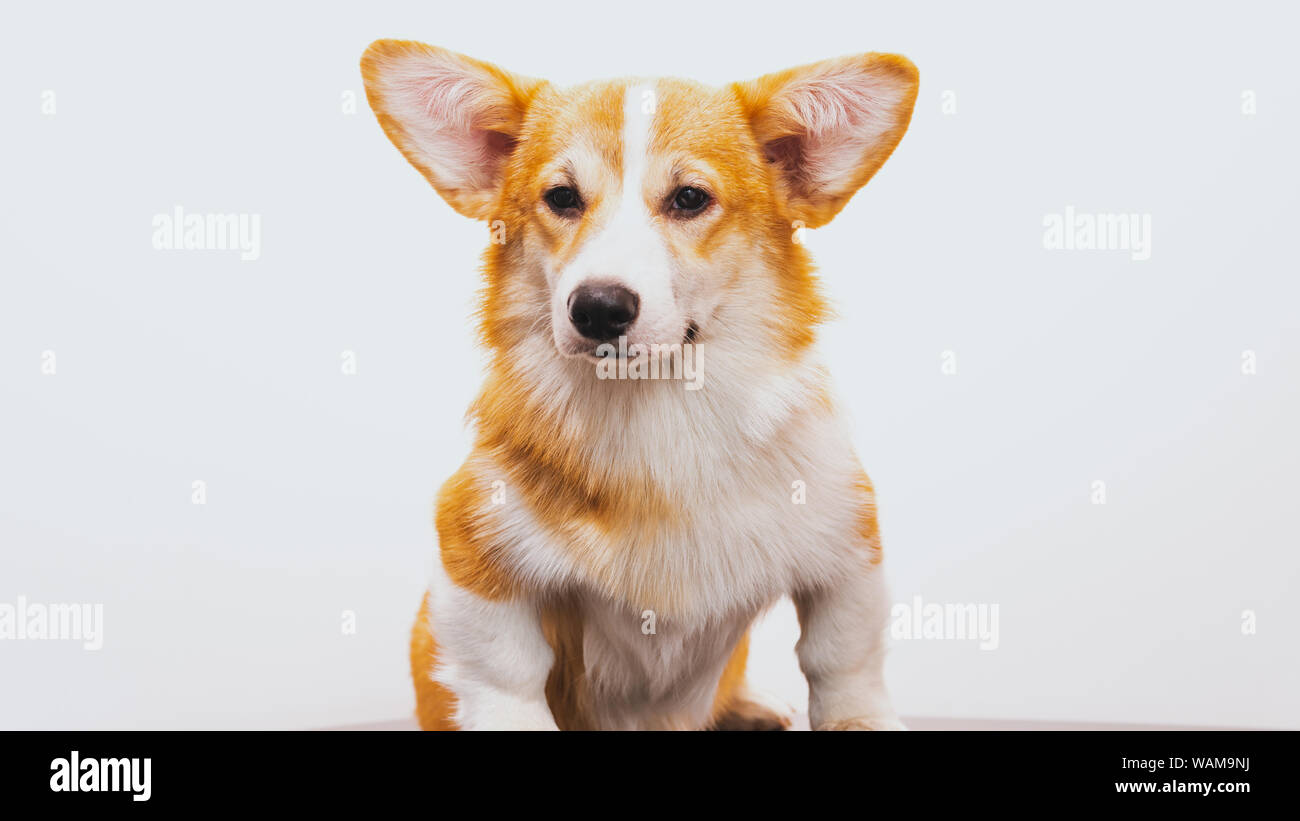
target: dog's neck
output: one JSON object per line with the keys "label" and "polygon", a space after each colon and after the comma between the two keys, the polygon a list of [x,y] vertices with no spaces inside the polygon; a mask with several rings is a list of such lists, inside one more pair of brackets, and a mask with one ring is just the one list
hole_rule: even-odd
{"label": "dog's neck", "polygon": [[510,452],[514,457],[557,462],[567,470],[585,474],[593,486],[631,474],[661,489],[685,489],[701,480],[763,456],[778,444],[785,430],[810,410],[828,410],[831,404],[828,380],[811,347],[790,358],[754,346],[702,340],[696,353],[699,383],[670,379],[601,378],[593,360],[559,357],[549,337],[538,334],[507,358],[498,351],[487,382],[470,414],[478,423],[479,444],[491,450]]}

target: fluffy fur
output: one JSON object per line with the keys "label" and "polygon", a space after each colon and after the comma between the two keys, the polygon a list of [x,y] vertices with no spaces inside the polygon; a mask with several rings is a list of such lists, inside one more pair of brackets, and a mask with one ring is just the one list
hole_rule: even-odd
{"label": "fluffy fur", "polygon": [[[754,699],[743,682],[748,628],[780,596],[793,596],[804,632],[796,650],[810,685],[810,720],[816,728],[897,728],[881,674],[887,606],[873,490],[857,459],[812,344],[825,310],[799,230],[827,223],[884,162],[906,131],[917,91],[916,69],[905,58],[877,53],[831,60],[716,89],[680,80],[624,80],[560,89],[433,46],[385,39],[369,47],[361,63],[370,103],[389,138],[458,212],[491,223],[498,239],[485,253],[480,332],[492,365],[473,408],[475,450],[438,495],[436,521],[441,557],[412,634],[411,657],[421,727],[556,729],[780,728],[787,718]],[[679,380],[600,380],[588,341],[568,322],[568,302],[577,286],[615,282],[639,294],[640,310],[628,340],[647,344],[696,342],[703,365],[701,390],[686,390]],[[674,193],[687,185],[709,192],[708,206],[689,217],[672,208]],[[581,211],[558,214],[544,199],[558,185],[581,192]]]}

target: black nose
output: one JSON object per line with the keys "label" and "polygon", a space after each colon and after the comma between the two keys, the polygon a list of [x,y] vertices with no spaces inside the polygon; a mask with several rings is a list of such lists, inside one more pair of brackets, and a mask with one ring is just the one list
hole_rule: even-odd
{"label": "black nose", "polygon": [[636,319],[639,309],[639,297],[633,291],[618,285],[586,285],[576,288],[569,300],[569,319],[582,336],[595,340],[608,340],[621,336]]}

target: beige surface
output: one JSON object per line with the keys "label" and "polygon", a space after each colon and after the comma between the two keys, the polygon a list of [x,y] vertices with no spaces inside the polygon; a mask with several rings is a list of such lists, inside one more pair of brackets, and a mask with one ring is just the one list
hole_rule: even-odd
{"label": "beige surface", "polygon": [[[1188,726],[1041,721],[916,717],[903,719],[910,730],[921,731],[957,730],[966,731],[1032,731],[1055,730],[1083,731],[1156,730],[1220,730],[1232,728]],[[349,731],[408,731],[418,729],[415,720],[411,718],[356,725],[339,726],[325,729]],[[797,714],[794,720],[793,730],[808,730],[807,714]]]}

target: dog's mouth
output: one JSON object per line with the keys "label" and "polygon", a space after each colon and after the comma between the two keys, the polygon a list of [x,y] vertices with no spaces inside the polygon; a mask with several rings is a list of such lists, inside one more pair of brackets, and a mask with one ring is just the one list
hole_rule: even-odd
{"label": "dog's mouth", "polygon": [[[632,343],[626,336],[618,339],[590,345],[575,351],[567,355],[580,357],[596,363],[606,359],[623,360],[636,358],[640,351],[648,351],[656,347],[655,343]],[[701,333],[699,325],[693,321],[689,321],[679,344],[684,347],[697,344]]]}

